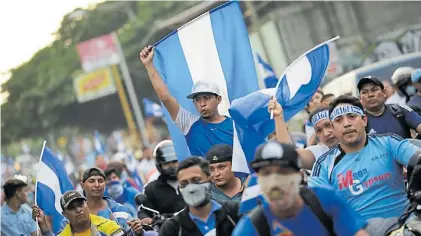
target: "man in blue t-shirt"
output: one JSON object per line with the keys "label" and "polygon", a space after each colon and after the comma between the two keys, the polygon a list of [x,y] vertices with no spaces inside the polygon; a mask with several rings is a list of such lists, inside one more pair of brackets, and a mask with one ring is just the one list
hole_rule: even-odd
{"label": "man in blue t-shirt", "polygon": [[[293,146],[288,144],[282,144],[276,141],[272,141],[262,145],[257,150],[255,158],[251,165],[258,175],[258,180],[264,200],[261,206],[258,206],[240,220],[233,232],[232,236],[239,236],[246,235],[250,236],[267,235],[321,235],[358,235],[358,236],[369,235],[365,231],[366,221],[361,218],[358,214],[331,189],[317,187],[311,188],[300,187],[302,177],[299,171],[301,167],[301,163],[298,154]],[[322,221],[321,213],[325,217]]]}
{"label": "man in blue t-shirt", "polygon": [[415,166],[419,165],[421,152],[417,147],[393,134],[377,134],[367,135],[365,129],[367,122],[362,106],[358,99],[351,96],[344,95],[338,97],[332,104],[329,111],[330,117],[333,123],[335,135],[339,139],[339,144],[320,157],[313,168],[312,175],[309,179],[309,186],[329,186],[334,188],[337,194],[346,199],[357,212],[366,220],[378,217],[386,218],[393,217],[399,217],[409,203],[405,192],[402,166],[407,167],[409,176]]}
{"label": "man in blue t-shirt", "polygon": [[123,183],[121,179],[120,180],[121,175],[119,171],[113,168],[105,169],[106,183],[106,192],[108,196],[109,196],[117,202],[130,208],[132,214],[136,215],[136,210],[137,206],[135,200],[136,196],[141,193],[134,188],[129,185]]}
{"label": "man in blue t-shirt", "polygon": [[377,133],[381,134],[388,133],[393,133],[398,135],[403,138],[411,138],[411,134],[410,130],[412,129],[421,134],[421,116],[419,115],[410,108],[408,106],[395,104],[385,105],[386,97],[383,84],[376,78],[369,76],[370,77],[365,77],[360,80],[357,86],[360,94],[360,100],[364,108],[367,115],[368,121],[367,129],[369,133]]}
{"label": "man in blue t-shirt", "polygon": [[222,101],[221,93],[218,86],[212,82],[198,81],[194,84],[190,94],[186,97],[192,100],[200,116],[193,114],[181,107],[177,101],[170,93],[167,87],[153,64],[154,50],[151,45],[143,49],[140,53],[140,58],[146,69],[155,91],[162,102],[167,109],[172,119],[184,134],[188,146],[192,155],[204,157],[209,149],[214,145],[222,143],[226,144],[233,145],[233,122],[231,118],[218,113],[218,106]]}

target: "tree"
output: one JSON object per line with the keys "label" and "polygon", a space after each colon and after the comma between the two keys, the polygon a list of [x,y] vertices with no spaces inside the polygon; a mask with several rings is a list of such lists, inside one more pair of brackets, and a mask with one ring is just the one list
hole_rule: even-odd
{"label": "tree", "polygon": [[[11,70],[11,78],[4,84],[2,89],[10,93],[7,102],[1,106],[2,112],[2,145],[24,138],[34,136],[44,136],[49,132],[69,126],[75,126],[90,130],[96,129],[109,130],[126,126],[117,95],[112,95],[90,102],[82,104],[77,103],[73,88],[73,75],[82,70],[76,50],[77,43],[105,34],[117,31],[132,76],[136,91],[139,97],[156,97],[145,72],[138,59],[138,54],[143,45],[138,45],[149,31],[154,21],[166,19],[191,7],[198,2],[119,2],[118,10],[112,5],[117,3],[108,1],[98,4],[94,9],[77,9],[63,17],[60,27],[56,33],[56,40],[50,45],[41,49],[27,62]],[[151,38],[151,42],[158,40],[162,34]],[[133,13],[135,17],[129,20],[130,16],[129,12]],[[169,28],[166,33],[175,28]]]}

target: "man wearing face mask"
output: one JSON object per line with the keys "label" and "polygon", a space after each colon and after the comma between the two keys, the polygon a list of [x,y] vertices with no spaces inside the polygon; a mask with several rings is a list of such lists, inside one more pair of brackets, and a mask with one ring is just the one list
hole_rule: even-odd
{"label": "man wearing face mask", "polygon": [[298,154],[293,146],[288,144],[282,144],[276,141],[272,141],[258,147],[254,160],[250,165],[258,173],[258,182],[264,199],[263,204],[255,208],[246,216],[241,219],[234,231],[232,235],[235,236],[245,235],[249,236],[284,235],[353,235],[364,236],[369,235],[362,229],[366,226],[366,222],[345,202],[331,189],[317,188],[310,188],[300,187],[301,177],[300,173],[301,163]]}
{"label": "man wearing face mask", "polygon": [[232,201],[218,202],[211,199],[211,185],[210,181],[211,177],[209,164],[204,158],[198,157],[190,157],[181,162],[177,171],[177,177],[180,187],[180,192],[188,206],[178,214],[165,222],[162,226],[159,233],[160,236],[168,236],[181,235],[185,236],[214,235],[231,235],[236,223],[239,219],[237,215],[239,208],[239,204]]}
{"label": "man wearing face mask", "polygon": [[[148,197],[148,202],[144,204],[144,206],[155,210],[163,214],[163,213],[168,214],[175,213],[181,210],[185,207],[185,203],[178,191],[178,184],[176,175],[176,171],[178,166],[178,161],[172,141],[168,140],[164,140],[158,144],[153,152],[156,162],[156,166],[160,174],[158,179],[148,184],[145,188],[144,194]],[[151,224],[153,213],[141,208],[138,214],[138,216],[144,224]]]}
{"label": "man wearing face mask", "polygon": [[132,215],[136,215],[136,206],[135,200],[136,196],[141,193],[134,188],[125,184],[123,184],[120,178],[120,174],[117,170],[113,168],[105,169],[106,182],[107,182],[106,186],[106,190],[107,194],[117,202],[126,206],[131,209]]}

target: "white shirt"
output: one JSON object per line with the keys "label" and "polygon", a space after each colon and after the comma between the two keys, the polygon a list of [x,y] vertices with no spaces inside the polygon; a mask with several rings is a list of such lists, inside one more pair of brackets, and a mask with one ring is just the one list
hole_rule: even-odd
{"label": "white shirt", "polygon": [[398,92],[393,93],[386,101],[385,104],[395,104],[406,105],[406,98],[399,95]]}
{"label": "white shirt", "polygon": [[148,173],[152,170],[156,168],[155,160],[153,159],[148,160],[145,158],[140,161],[140,162],[137,166],[137,171],[142,177],[146,177]]}
{"label": "white shirt", "polygon": [[313,154],[315,158],[315,161],[317,161],[320,156],[321,156],[329,150],[329,147],[325,145],[321,144],[317,145],[314,145],[306,147],[305,149],[311,151]]}

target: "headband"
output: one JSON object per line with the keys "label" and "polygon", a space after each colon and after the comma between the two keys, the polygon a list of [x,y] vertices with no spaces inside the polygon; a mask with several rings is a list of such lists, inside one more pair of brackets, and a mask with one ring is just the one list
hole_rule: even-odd
{"label": "headband", "polygon": [[324,119],[329,119],[329,112],[328,110],[324,110],[319,112],[315,114],[314,114],[311,120],[312,127],[313,126],[314,126],[320,121]]}
{"label": "headband", "polygon": [[365,115],[363,111],[363,110],[356,106],[350,105],[346,105],[344,106],[339,106],[334,109],[330,115],[330,119],[333,121],[336,118],[343,115],[353,113],[353,114],[357,114],[363,116]]}

